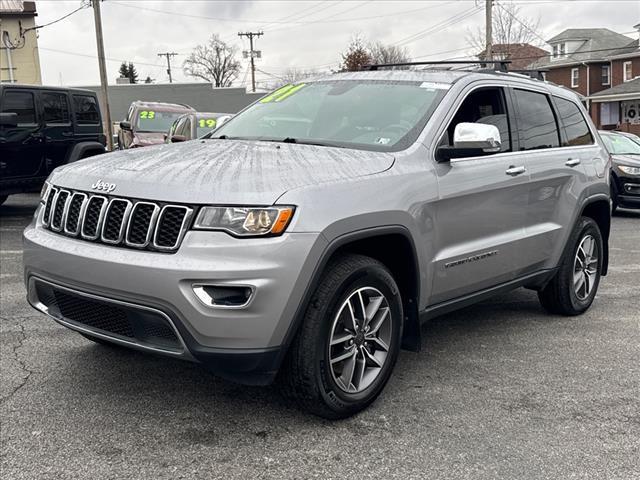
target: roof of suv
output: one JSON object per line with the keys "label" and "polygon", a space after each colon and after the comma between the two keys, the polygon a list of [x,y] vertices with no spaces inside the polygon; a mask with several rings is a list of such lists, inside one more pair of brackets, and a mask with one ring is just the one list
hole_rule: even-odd
{"label": "roof of suv", "polygon": [[348,80],[376,80],[399,81],[418,81],[451,84],[468,77],[468,81],[488,79],[496,81],[509,80],[518,82],[524,85],[536,86],[545,88],[552,94],[578,99],[580,97],[574,92],[564,87],[546,81],[536,80],[522,74],[511,72],[460,70],[432,69],[419,70],[367,70],[329,74],[311,78],[307,81],[327,81],[343,79]]}
{"label": "roof of suv", "polygon": [[88,95],[96,96],[96,93],[94,91],[80,88],[68,87],[55,86],[37,85],[28,84],[12,83],[10,84],[6,83],[4,84],[0,84],[0,89],[7,89],[16,88],[34,90],[49,90],[64,91],[80,93]]}

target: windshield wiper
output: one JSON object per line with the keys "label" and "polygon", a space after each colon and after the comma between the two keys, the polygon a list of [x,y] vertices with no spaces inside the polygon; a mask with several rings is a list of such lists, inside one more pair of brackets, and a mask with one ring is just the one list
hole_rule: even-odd
{"label": "windshield wiper", "polygon": [[282,140],[278,139],[261,139],[261,141],[269,142],[284,143],[288,143],[304,145],[320,146],[327,147],[344,148],[344,146],[327,142],[311,141],[303,140],[292,137],[286,137]]}

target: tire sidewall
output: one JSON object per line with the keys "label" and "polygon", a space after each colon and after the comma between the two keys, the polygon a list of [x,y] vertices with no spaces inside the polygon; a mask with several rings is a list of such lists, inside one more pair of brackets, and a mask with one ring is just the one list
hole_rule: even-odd
{"label": "tire sidewall", "polygon": [[[399,290],[392,276],[381,266],[372,265],[352,272],[346,277],[332,293],[331,298],[326,307],[322,312],[323,318],[319,332],[320,341],[316,342],[316,350],[318,387],[327,405],[336,412],[345,413],[362,409],[376,398],[385,386],[391,374],[399,353],[402,334],[402,304]],[[334,318],[343,302],[356,290],[366,286],[376,288],[385,296],[389,304],[392,324],[392,338],[387,358],[377,378],[371,385],[361,392],[351,393],[344,392],[337,384],[332,375],[329,360],[329,350],[328,345]]]}

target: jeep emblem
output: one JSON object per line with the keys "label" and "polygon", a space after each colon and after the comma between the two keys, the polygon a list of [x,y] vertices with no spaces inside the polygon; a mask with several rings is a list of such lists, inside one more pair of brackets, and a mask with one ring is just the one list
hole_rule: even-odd
{"label": "jeep emblem", "polygon": [[101,181],[103,180],[97,180],[92,186],[91,184],[91,189],[104,191],[108,193],[112,192],[116,188],[116,184],[114,183],[108,183]]}

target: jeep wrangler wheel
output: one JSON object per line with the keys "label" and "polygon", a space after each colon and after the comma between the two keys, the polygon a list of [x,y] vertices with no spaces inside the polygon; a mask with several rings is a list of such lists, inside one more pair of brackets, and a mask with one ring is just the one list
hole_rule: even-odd
{"label": "jeep wrangler wheel", "polygon": [[367,407],[380,393],[389,379],[399,352],[402,333],[403,316],[400,292],[392,275],[384,265],[371,258],[358,255],[344,255],[330,262],[308,307],[299,332],[291,347],[281,375],[285,392],[303,408],[324,418],[335,419],[347,417]]}
{"label": "jeep wrangler wheel", "polygon": [[590,218],[582,217],[571,235],[568,246],[558,271],[554,277],[545,288],[538,293],[539,299],[543,307],[550,312],[569,316],[581,314],[589,308],[595,297],[599,284],[603,262],[603,242],[600,230],[595,221]]}

